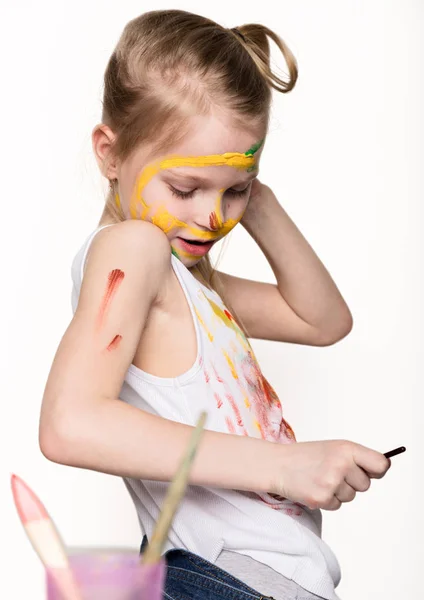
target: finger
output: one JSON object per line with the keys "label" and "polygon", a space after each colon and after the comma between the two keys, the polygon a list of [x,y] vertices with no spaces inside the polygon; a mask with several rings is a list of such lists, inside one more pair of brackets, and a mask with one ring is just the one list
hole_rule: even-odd
{"label": "finger", "polygon": [[370,478],[368,474],[360,467],[355,466],[346,474],[345,479],[346,483],[350,485],[353,489],[360,492],[364,492],[368,490],[371,484]]}
{"label": "finger", "polygon": [[356,492],[354,488],[345,481],[343,481],[338,487],[334,494],[335,496],[341,503],[346,502],[350,502],[356,497]]}
{"label": "finger", "polygon": [[365,447],[358,444],[356,449],[353,454],[354,462],[365,471],[370,478],[380,479],[385,475],[391,464],[390,459],[386,458],[383,454]]}
{"label": "finger", "polygon": [[324,505],[323,507],[325,510],[334,511],[338,510],[341,506],[341,501],[335,496],[333,496],[331,500]]}

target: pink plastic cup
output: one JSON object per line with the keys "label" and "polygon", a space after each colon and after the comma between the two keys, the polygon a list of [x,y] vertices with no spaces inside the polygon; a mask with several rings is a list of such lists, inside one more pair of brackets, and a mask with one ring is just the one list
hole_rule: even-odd
{"label": "pink plastic cup", "polygon": [[[125,551],[113,550],[108,551],[96,550],[86,550],[70,555],[69,559],[72,572],[81,594],[80,600],[162,600],[162,592],[164,583],[166,566],[163,560],[157,564],[151,565],[141,565],[138,553]],[[76,600],[72,594],[68,595],[62,591],[67,588],[68,573],[59,569],[49,569],[47,573],[47,600]]]}

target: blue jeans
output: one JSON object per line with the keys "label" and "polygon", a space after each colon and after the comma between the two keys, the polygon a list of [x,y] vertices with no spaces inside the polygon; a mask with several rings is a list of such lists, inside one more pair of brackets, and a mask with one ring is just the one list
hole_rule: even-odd
{"label": "blue jeans", "polygon": [[[170,549],[164,555],[167,566],[165,585],[163,600],[273,600],[274,598],[262,595],[225,571],[199,556],[184,549]],[[144,535],[140,550],[140,555],[145,549],[148,542]]]}

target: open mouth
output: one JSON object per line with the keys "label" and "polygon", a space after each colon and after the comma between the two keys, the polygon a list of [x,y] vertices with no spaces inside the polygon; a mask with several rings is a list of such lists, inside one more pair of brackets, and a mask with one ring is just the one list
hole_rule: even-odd
{"label": "open mouth", "polygon": [[196,256],[200,256],[207,253],[214,244],[216,240],[203,241],[199,240],[188,240],[180,237],[178,238],[183,249],[188,253]]}
{"label": "open mouth", "polygon": [[200,246],[211,243],[211,241],[206,241],[192,240],[188,240],[183,238],[179,238],[188,244],[192,244]]}

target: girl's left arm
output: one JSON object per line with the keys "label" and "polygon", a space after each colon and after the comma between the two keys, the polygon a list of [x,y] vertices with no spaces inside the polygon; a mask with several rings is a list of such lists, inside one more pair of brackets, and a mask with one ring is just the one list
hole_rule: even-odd
{"label": "girl's left arm", "polygon": [[317,346],[331,345],[346,336],[352,330],[353,320],[348,307],[329,273],[312,248],[280,204],[271,189],[257,180],[253,182],[249,203],[241,221],[244,227],[257,243],[266,257],[278,282],[272,284],[235,277],[221,272],[217,272],[226,299],[247,330],[249,337]]}

